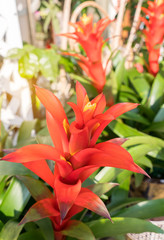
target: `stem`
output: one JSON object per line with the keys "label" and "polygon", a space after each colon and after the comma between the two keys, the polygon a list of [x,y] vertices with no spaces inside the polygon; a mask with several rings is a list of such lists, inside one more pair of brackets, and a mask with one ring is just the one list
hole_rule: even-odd
{"label": "stem", "polygon": [[82,221],[82,220],[87,212],[88,210],[89,209],[85,209],[79,220]]}
{"label": "stem", "polygon": [[38,112],[36,106],[36,96],[35,91],[34,84],[36,84],[37,79],[35,78],[30,78],[32,79],[28,79],[29,86],[30,90],[31,97],[31,101],[33,113],[33,117],[36,118],[38,117]]}
{"label": "stem", "polygon": [[2,143],[2,131],[1,133],[2,128],[1,125],[2,127],[1,116],[1,111],[3,99],[4,94],[3,93],[0,97],[0,158],[2,155],[2,146],[3,148]]}
{"label": "stem", "polygon": [[125,5],[126,7],[127,0],[121,0],[120,2],[120,6],[118,15],[116,23],[115,38],[114,37],[113,50],[114,50],[119,48],[121,36],[122,26],[123,19],[125,10]]}
{"label": "stem", "polygon": [[128,57],[129,54],[131,49],[132,44],[134,39],[138,24],[140,14],[141,10],[141,5],[142,7],[143,0],[139,0],[137,6],[133,22],[132,26],[128,40],[125,50],[124,55],[126,57]]}
{"label": "stem", "polygon": [[[60,90],[61,94],[61,98],[60,100],[62,101],[63,105],[65,105],[66,97],[65,89],[70,88],[70,84],[67,81],[66,73],[64,68],[61,65],[60,70],[60,80],[61,86]],[[63,11],[62,26],[62,31],[63,33],[68,32],[68,23],[70,18],[71,4],[71,0],[65,0],[64,3]],[[63,37],[61,41],[61,49],[66,50],[67,48],[67,38]]]}
{"label": "stem", "polygon": [[34,46],[35,44],[35,24],[33,15],[31,9],[31,0],[27,0],[27,4],[28,14],[30,29],[31,41]]}
{"label": "stem", "polygon": [[[68,32],[68,25],[70,17],[71,5],[71,0],[65,0],[64,3],[63,11],[62,26],[62,33],[64,33]],[[67,39],[65,36],[63,39],[62,37],[61,44],[61,49],[66,50],[67,48]]]}

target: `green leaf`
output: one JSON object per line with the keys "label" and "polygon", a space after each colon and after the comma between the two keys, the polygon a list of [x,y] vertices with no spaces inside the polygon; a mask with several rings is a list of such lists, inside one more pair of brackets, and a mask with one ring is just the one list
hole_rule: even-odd
{"label": "green leaf", "polygon": [[[153,165],[151,161],[152,160],[148,160],[150,159],[145,156],[142,156],[142,157],[135,159],[135,161],[138,165],[143,166],[145,166],[151,169],[152,170],[153,169]],[[141,174],[137,174],[137,175],[142,176]]]}
{"label": "green leaf", "polygon": [[95,240],[95,238],[89,227],[85,224],[79,221],[75,220],[71,220],[64,230],[62,231],[63,235],[64,235],[76,238],[82,240]]}
{"label": "green leaf", "polygon": [[149,125],[150,123],[147,119],[137,113],[132,112],[128,112],[120,116],[121,119],[125,119],[132,120],[137,122],[142,123],[146,125]]}
{"label": "green leaf", "polygon": [[18,64],[19,73],[21,76],[21,77],[29,79],[36,77],[38,73],[39,68],[38,67],[38,58],[35,53],[29,52],[24,55],[19,59]]}
{"label": "green leaf", "polygon": [[37,119],[33,119],[35,120],[28,121],[24,121],[21,125],[19,129],[18,138],[18,143],[27,139],[31,138],[32,132],[33,129],[35,132],[36,125],[39,123]]}
{"label": "green leaf", "polygon": [[45,49],[47,50],[39,49],[35,49],[35,54],[37,54],[39,61],[39,69],[41,73],[47,80],[52,81],[56,81],[56,79],[59,73],[59,68],[58,66],[60,58],[60,55],[56,53],[57,52],[53,49]]}
{"label": "green leaf", "polygon": [[32,52],[35,48],[35,46],[29,44],[25,44],[23,47],[23,49],[24,49],[26,53],[28,53]]}
{"label": "green leaf", "polygon": [[129,101],[137,103],[139,102],[138,98],[134,92],[133,94],[126,92],[120,91],[119,101],[124,102],[128,102],[126,101],[130,102]]}
{"label": "green leaf", "polygon": [[23,225],[18,225],[18,222],[11,220],[7,222],[2,229],[2,230],[0,234],[0,240],[17,240],[20,233],[23,227]]}
{"label": "green leaf", "polygon": [[121,146],[126,147],[128,147],[139,144],[146,144],[148,143],[154,146],[159,147],[164,147],[164,141],[162,139],[150,136],[145,134],[144,136],[139,136],[129,137],[127,141]]}
{"label": "green leaf", "polygon": [[122,61],[120,61],[115,71],[115,75],[117,83],[117,89],[119,90],[121,86],[121,85],[125,80],[125,76],[126,72],[125,68],[124,64],[125,66],[125,59],[122,59]]}
{"label": "green leaf", "polygon": [[75,79],[81,82],[81,83],[90,84],[91,84],[92,81],[90,79],[86,79],[86,78],[80,76],[73,73],[70,74],[71,78]]}
{"label": "green leaf", "polygon": [[134,88],[141,98],[146,100],[148,96],[150,90],[150,86],[145,78],[140,74],[139,76],[135,77],[133,77],[129,76],[130,80],[133,85]]}
{"label": "green leaf", "polygon": [[7,175],[11,176],[16,175],[29,175],[35,177],[33,176],[37,176],[34,173],[22,165],[23,164],[17,163],[4,161],[0,161],[0,175],[3,176]]}
{"label": "green leaf", "polygon": [[[142,184],[144,177],[144,175],[135,173],[135,187],[137,188]],[[150,163],[150,167],[148,167],[152,170],[153,169],[153,165],[151,161],[149,159]],[[146,158],[145,156],[144,158]]]}
{"label": "green leaf", "polygon": [[54,232],[51,221],[49,218],[44,218],[46,219],[42,219],[36,222],[37,225],[39,226],[40,230],[41,231],[43,236],[44,236],[44,240],[54,240]]}
{"label": "green leaf", "polygon": [[7,217],[15,217],[15,218],[19,217],[22,211],[25,207],[30,197],[29,191],[25,187],[20,181],[14,178],[12,178],[11,182],[4,195],[0,208],[1,213],[5,215]]}
{"label": "green leaf", "polygon": [[39,144],[45,144],[49,145],[54,146],[51,138],[49,134],[47,126],[46,127],[39,131],[36,136],[36,139]]}
{"label": "green leaf", "polygon": [[147,219],[164,216],[164,199],[157,199],[153,200],[143,201],[135,205],[130,207],[123,210],[119,213],[114,216],[121,217],[131,217],[143,219]]}
{"label": "green leaf", "polygon": [[8,136],[8,132],[6,131],[4,126],[1,120],[0,123],[0,152],[1,152],[5,144],[6,140]]}
{"label": "green leaf", "polygon": [[0,205],[2,203],[5,192],[5,190],[7,183],[9,177],[7,176],[1,176],[0,183]]}
{"label": "green leaf", "polygon": [[128,151],[131,155],[137,164],[137,160],[145,155],[149,152],[150,152],[155,149],[155,146],[152,147],[152,145],[144,144],[140,145],[134,147],[131,147]]}
{"label": "green leaf", "polygon": [[100,183],[104,183],[114,181],[116,178],[119,173],[120,175],[120,172],[124,171],[122,170],[117,168],[109,167],[104,167],[104,169],[103,167],[101,171],[100,169],[100,172],[95,176],[95,180]]}
{"label": "green leaf", "polygon": [[3,227],[3,225],[4,225],[2,221],[0,219],[0,232]]}
{"label": "green leaf", "polygon": [[[56,19],[56,14],[53,15],[55,15],[53,19],[52,20],[52,25],[55,30],[56,33],[58,34],[60,30],[59,23],[59,21],[57,17]],[[57,14],[57,11],[56,12]]]}
{"label": "green leaf", "polygon": [[107,205],[107,207],[109,211],[111,214],[111,216],[114,216],[114,212],[119,210],[120,209],[121,209],[130,205],[138,203],[145,200],[144,198],[126,198],[128,199],[124,199],[116,202],[112,202]]}
{"label": "green leaf", "polygon": [[89,94],[93,96],[97,96],[97,90],[93,87],[91,79],[89,78],[77,75],[78,74],[71,73],[70,76],[74,81],[78,81],[81,82],[84,87],[88,93]]}
{"label": "green leaf", "polygon": [[111,122],[108,126],[114,133],[120,137],[127,138],[125,137],[138,136],[144,136],[145,134],[141,132],[136,129],[129,126],[119,121],[114,120],[114,121]]}
{"label": "green leaf", "polygon": [[121,201],[123,201],[123,199],[127,199],[128,198],[130,183],[130,178],[133,173],[129,171],[125,170],[124,170],[117,176],[117,180],[119,184],[119,186],[118,186],[112,190],[111,197],[111,205],[114,201],[114,203]]}
{"label": "green leaf", "polygon": [[42,181],[38,180],[28,176],[17,176],[17,178],[23,182],[28,189],[32,196],[36,201],[38,201],[42,199],[48,198],[52,198],[53,196],[53,195],[49,189]]}
{"label": "green leaf", "polygon": [[125,85],[121,85],[121,91],[126,93],[130,93],[134,95],[135,94],[133,90],[129,87]]}
{"label": "green leaf", "polygon": [[10,49],[7,53],[7,56],[5,57],[12,59],[19,59],[25,54],[25,50],[23,49],[15,48]]}
{"label": "green leaf", "polygon": [[96,194],[96,195],[101,196],[105,193],[112,189],[114,187],[118,185],[118,183],[98,183],[96,184],[95,184],[87,186],[88,190],[89,189]]}
{"label": "green leaf", "polygon": [[49,25],[51,21],[52,15],[50,14],[49,13],[45,19],[43,27],[43,31],[46,33],[47,33],[49,26]]}
{"label": "green leaf", "polygon": [[159,122],[164,121],[164,104],[163,104],[157,113],[153,121],[154,122]]}
{"label": "green leaf", "polygon": [[153,120],[155,115],[154,111],[150,108],[145,106],[146,105],[140,105],[137,107],[141,110],[139,111],[143,114],[142,115],[148,116],[146,117],[150,120],[148,121],[152,121]]}
{"label": "green leaf", "polygon": [[163,97],[164,91],[163,92],[164,86],[164,80],[162,74],[163,76],[163,72],[162,71],[158,73],[153,83],[149,99],[148,104],[148,105],[153,111],[157,112],[159,110],[160,106],[163,101]]}
{"label": "green leaf", "polygon": [[33,230],[22,234],[18,237],[18,240],[35,240],[33,239],[40,240],[45,240],[45,239],[42,234],[40,230],[39,229],[35,229],[37,230]]}
{"label": "green leaf", "polygon": [[113,236],[130,233],[136,233],[149,232],[164,233],[164,231],[158,227],[154,225],[150,222],[143,220],[135,218],[125,218],[121,217],[123,218],[112,218],[113,222],[113,223],[106,219],[102,219],[94,221],[88,223],[86,224],[90,227],[96,238],[108,237]]}
{"label": "green leaf", "polygon": [[164,132],[164,121],[160,121],[162,122],[156,122],[152,123],[150,127],[147,128],[143,131],[147,133],[148,132]]}
{"label": "green leaf", "polygon": [[62,55],[59,61],[59,64],[63,65],[66,71],[66,72],[70,73],[74,72],[74,66],[73,62],[70,61],[70,59],[63,56]]}

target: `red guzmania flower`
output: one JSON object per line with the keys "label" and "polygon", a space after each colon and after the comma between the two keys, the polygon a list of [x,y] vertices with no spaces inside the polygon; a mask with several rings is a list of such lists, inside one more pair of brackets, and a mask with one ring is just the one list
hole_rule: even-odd
{"label": "red guzmania flower", "polygon": [[91,79],[94,87],[98,90],[99,93],[102,92],[106,81],[105,72],[105,70],[102,65],[102,47],[105,41],[103,40],[102,36],[101,36],[106,27],[112,22],[108,17],[106,17],[93,24],[93,16],[88,16],[84,15],[82,16],[80,21],[74,24],[75,23],[69,23],[74,27],[75,31],[75,32],[72,33],[60,34],[61,36],[65,36],[73,39],[80,43],[84,50],[86,54],[86,57],[83,56],[79,54],[65,53],[63,54],[75,56],[79,59],[78,63],[80,66],[84,71]]}
{"label": "red guzmania flower", "polygon": [[159,69],[159,64],[158,62],[160,54],[160,47],[163,41],[164,37],[164,1],[163,3],[159,0],[155,0],[154,2],[150,1],[148,1],[148,9],[143,7],[142,8],[142,9],[144,12],[149,18],[149,20],[146,19],[142,17],[141,20],[145,23],[146,27],[146,30],[143,30],[144,33],[146,38],[146,44],[149,54],[149,72],[155,76],[158,73]]}
{"label": "red guzmania flower", "polygon": [[[102,200],[88,188],[83,188],[81,183],[85,180],[96,170],[100,167],[105,166],[120,168],[147,175],[139,166],[135,164],[131,156],[121,145],[126,140],[122,139],[114,139],[96,144],[98,137],[106,126],[114,119],[124,113],[137,107],[138,104],[132,103],[120,103],[113,106],[103,113],[106,105],[105,96],[101,93],[90,102],[85,89],[78,81],[76,85],[77,104],[70,102],[68,103],[74,111],[76,117],[75,121],[69,124],[67,117],[61,104],[57,97],[49,91],[42,88],[36,87],[36,94],[46,109],[46,116],[48,129],[53,142],[54,146],[42,144],[36,144],[25,146],[12,153],[11,153],[1,159],[12,162],[21,163],[35,173],[52,187],[54,191],[54,195],[37,201],[29,210],[21,222],[24,223],[31,221],[35,221],[42,218],[49,217],[52,221],[56,239],[64,239],[61,231],[75,222],[71,220],[71,217],[86,208],[104,217],[111,218]],[[46,161],[47,160],[55,161],[54,173],[51,171]]]}

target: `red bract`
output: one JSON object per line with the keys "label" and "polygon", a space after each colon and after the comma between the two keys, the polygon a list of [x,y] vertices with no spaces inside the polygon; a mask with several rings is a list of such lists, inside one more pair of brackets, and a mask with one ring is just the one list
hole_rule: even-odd
{"label": "red bract", "polygon": [[94,87],[99,91],[97,92],[102,92],[103,89],[106,81],[105,74],[105,70],[102,65],[102,47],[104,43],[104,41],[101,35],[105,29],[112,21],[107,17],[102,19],[96,23],[93,24],[93,16],[88,16],[84,15],[82,16],[80,21],[75,24],[71,23],[70,24],[74,27],[75,31],[75,32],[71,33],[61,34],[61,36],[65,36],[73,39],[80,43],[84,50],[86,54],[86,57],[83,56],[79,54],[64,53],[69,55],[76,56],[81,61],[77,62],[84,71],[91,79]]}
{"label": "red bract", "polygon": [[148,1],[148,9],[144,8],[141,9],[145,12],[144,13],[149,17],[149,20],[142,18],[140,19],[145,23],[146,27],[146,30],[143,30],[144,33],[146,38],[146,44],[149,54],[149,72],[155,76],[158,73],[159,69],[159,65],[158,61],[160,54],[160,47],[163,41],[164,37],[164,3],[160,3],[160,1],[155,0],[154,2],[150,1]]}
{"label": "red bract", "polygon": [[[40,144],[35,144],[23,147],[14,152],[9,154],[3,158],[3,160],[21,163],[34,172],[51,186],[54,190],[54,195],[50,198],[40,200],[35,203],[24,217],[22,223],[30,221],[35,221],[45,217],[49,217],[53,223],[56,239],[62,239],[61,231],[70,224],[70,218],[85,208],[87,208],[104,217],[111,218],[102,200],[94,193],[90,189],[82,187],[82,182],[92,174],[96,170],[100,167],[107,166],[125,169],[147,175],[139,166],[135,164],[130,154],[125,149],[120,146],[124,141],[123,139],[114,139],[104,142],[96,144],[98,137],[106,126],[114,119],[120,115],[132,109],[136,108],[138,104],[130,103],[120,103],[113,106],[103,113],[106,105],[105,96],[101,93],[90,102],[86,91],[78,81],[76,85],[77,104],[70,102],[69,104],[74,111],[76,117],[75,121],[69,124],[67,117],[59,100],[48,90],[36,87],[36,94],[45,107],[47,112],[46,116],[48,129],[54,145],[53,147],[48,145]],[[55,161],[54,173],[52,173],[47,164],[46,160],[50,160]]]}

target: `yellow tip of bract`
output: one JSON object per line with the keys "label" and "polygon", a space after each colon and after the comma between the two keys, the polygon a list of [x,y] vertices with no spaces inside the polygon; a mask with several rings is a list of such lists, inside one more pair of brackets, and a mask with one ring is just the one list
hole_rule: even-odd
{"label": "yellow tip of bract", "polygon": [[163,2],[163,0],[158,0],[156,1],[157,5],[161,5]]}
{"label": "yellow tip of bract", "polygon": [[88,102],[85,106],[83,110],[83,112],[84,112],[88,110],[93,110],[94,111],[96,107],[96,103],[91,104],[91,102]]}
{"label": "yellow tip of bract", "polygon": [[69,138],[70,134],[69,124],[67,122],[65,118],[63,121],[63,126],[68,138]]}
{"label": "yellow tip of bract", "polygon": [[86,25],[91,22],[92,18],[91,16],[86,16],[88,15],[84,14],[83,15],[81,18],[82,23],[85,25]]}

